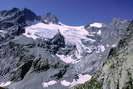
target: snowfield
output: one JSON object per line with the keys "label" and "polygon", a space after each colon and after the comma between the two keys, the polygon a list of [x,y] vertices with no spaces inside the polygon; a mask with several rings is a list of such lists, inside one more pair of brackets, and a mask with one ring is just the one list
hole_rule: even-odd
{"label": "snowfield", "polygon": [[57,84],[57,82],[58,81],[52,80],[48,82],[43,82],[42,84],[43,88],[44,88]]}
{"label": "snowfield", "polygon": [[70,82],[66,80],[62,80],[61,83],[61,85],[66,86],[72,87],[77,85],[86,83],[87,81],[91,80],[92,76],[91,76],[87,74],[86,75],[78,74],[78,79],[74,79],[72,80],[74,81]]}
{"label": "snowfield", "polygon": [[94,23],[89,25],[91,26],[89,27],[94,27],[99,28],[103,27],[102,23]]}
{"label": "snowfield", "polygon": [[[87,53],[91,53],[92,52],[91,48],[83,44],[82,40],[85,40],[83,41],[94,43],[96,40],[92,38],[87,37],[89,36],[93,37],[95,35],[93,34],[101,35],[102,33],[102,31],[100,30],[96,33],[90,32],[85,29],[84,26],[69,26],[62,24],[61,25],[55,24],[51,24],[37,23],[37,24],[29,26],[24,29],[26,29],[24,34],[23,35],[30,38],[36,39],[40,38],[38,39],[51,39],[58,33],[59,33],[63,36],[65,40],[65,44],[69,44],[77,46],[76,47],[75,56],[78,58],[76,59],[81,59],[82,57],[83,52],[86,51]],[[62,55],[58,55],[57,53],[57,55],[63,62],[68,63],[74,64],[78,62],[80,61],[78,60],[78,61],[74,59],[73,58],[72,56]],[[95,27],[99,28],[103,26],[102,25],[101,23],[94,23],[89,25],[91,26],[89,27]],[[104,46],[100,45],[99,47],[98,45],[98,52],[104,52],[105,49]]]}
{"label": "snowfield", "polygon": [[11,81],[7,81],[9,82],[4,82],[0,83],[0,87],[5,87],[11,84]]}
{"label": "snowfield", "polygon": [[72,56],[68,56],[60,55],[57,54],[57,58],[58,57],[64,62],[68,64],[70,64],[68,63],[74,64],[80,61],[78,59],[78,61],[72,58]]}

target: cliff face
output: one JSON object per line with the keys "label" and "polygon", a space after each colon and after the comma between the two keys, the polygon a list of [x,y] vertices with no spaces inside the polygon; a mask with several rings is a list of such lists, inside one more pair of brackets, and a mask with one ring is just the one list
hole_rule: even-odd
{"label": "cliff face", "polygon": [[115,48],[113,48],[110,52],[109,57],[108,55],[108,60],[104,63],[99,79],[102,84],[102,89],[133,89],[133,54],[132,56],[133,52],[133,23],[132,21],[128,28],[127,31],[128,29],[128,33],[121,41],[120,39],[119,45]]}
{"label": "cliff face", "polygon": [[117,47],[111,49],[107,59],[103,65],[101,70],[99,70],[95,75],[93,79],[92,77],[92,80],[82,85],[80,85],[72,89],[133,89],[133,23],[132,21],[128,27],[127,32],[128,32],[119,42]]}

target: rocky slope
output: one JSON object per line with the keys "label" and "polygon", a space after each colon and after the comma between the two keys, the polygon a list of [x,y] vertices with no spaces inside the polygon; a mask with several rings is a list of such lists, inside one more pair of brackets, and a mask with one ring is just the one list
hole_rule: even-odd
{"label": "rocky slope", "polygon": [[132,61],[133,55],[132,56],[133,52],[133,22],[131,22],[127,29],[127,34],[121,39],[116,47],[111,49],[110,51],[107,59],[103,64],[102,68],[97,72],[96,73],[91,80],[91,81],[88,82],[82,85],[77,86],[72,89],[133,89],[133,59]]}
{"label": "rocky slope", "polygon": [[[132,22],[127,20],[115,19],[109,23],[96,23],[88,24],[84,26],[71,26],[65,25],[59,21],[59,20],[54,14],[48,13],[43,16],[38,16],[28,9],[22,9],[14,8],[10,10],[5,10],[0,12],[0,86],[5,88],[12,89],[64,89],[75,88],[75,86],[78,86],[78,89],[122,89],[122,88],[127,89],[133,89],[128,87],[132,87],[132,76],[132,62],[131,58],[132,50],[131,51],[132,45]],[[92,86],[94,82],[95,86]],[[85,84],[86,85],[80,85]]]}
{"label": "rocky slope", "polygon": [[133,89],[133,59],[132,61],[133,55],[132,56],[133,52],[133,22],[131,22],[127,30],[128,30],[128,34],[127,35],[123,37],[124,38],[120,40],[118,45],[117,47],[112,49],[110,52],[109,56],[108,57],[108,61],[105,62],[103,66],[102,71],[99,77],[100,82],[102,82],[102,88],[105,89]]}

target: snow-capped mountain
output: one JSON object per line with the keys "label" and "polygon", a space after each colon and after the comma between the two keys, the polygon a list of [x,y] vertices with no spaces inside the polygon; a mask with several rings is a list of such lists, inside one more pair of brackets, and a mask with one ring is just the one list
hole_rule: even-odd
{"label": "snow-capped mountain", "polygon": [[31,10],[27,9],[23,9],[13,8],[15,9],[1,11],[0,14],[0,72],[0,87],[7,87],[10,89],[67,89],[76,86],[80,84],[83,84],[91,79],[94,73],[100,69],[102,65],[106,60],[111,49],[117,46],[122,37],[127,34],[127,28],[130,22],[126,20],[116,19],[109,23],[99,23],[97,22],[85,25],[86,26],[69,26],[62,23],[59,20],[54,14],[48,13],[42,17],[34,14]]}

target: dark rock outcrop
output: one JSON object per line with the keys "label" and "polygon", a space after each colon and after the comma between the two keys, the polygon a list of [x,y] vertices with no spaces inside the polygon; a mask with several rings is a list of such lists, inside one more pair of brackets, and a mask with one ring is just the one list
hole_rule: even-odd
{"label": "dark rock outcrop", "polygon": [[59,19],[53,14],[49,12],[50,13],[47,13],[43,16],[41,18],[42,22],[46,23],[47,24],[51,24],[49,23],[55,24],[59,24]]}
{"label": "dark rock outcrop", "polygon": [[14,8],[9,10],[4,10],[0,12],[0,34],[1,32],[0,37],[0,41],[1,41],[0,43],[4,42],[2,41],[7,41],[14,38],[15,36],[20,35],[25,32],[25,31],[24,27],[28,25],[30,25],[37,21],[38,20],[38,16],[37,16],[30,10],[25,8],[23,9]]}
{"label": "dark rock outcrop", "polygon": [[6,88],[0,87],[0,89],[8,89]]}

